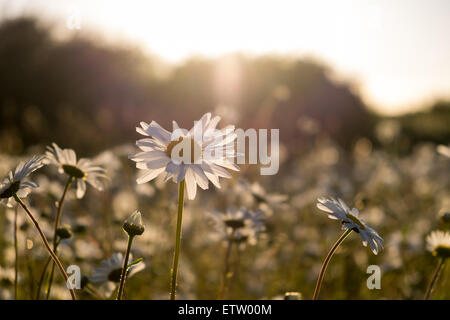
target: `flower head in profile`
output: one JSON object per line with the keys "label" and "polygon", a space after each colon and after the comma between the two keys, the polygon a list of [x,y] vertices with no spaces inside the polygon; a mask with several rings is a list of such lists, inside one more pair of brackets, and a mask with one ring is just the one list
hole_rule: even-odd
{"label": "flower head in profile", "polygon": [[210,180],[217,188],[220,188],[219,177],[230,178],[231,176],[226,169],[239,171],[239,167],[234,162],[235,155],[234,142],[237,136],[234,132],[234,126],[229,126],[219,130],[215,128],[220,120],[218,116],[212,118],[210,113],[206,113],[200,120],[196,122],[191,130],[181,129],[174,120],[173,125],[173,131],[169,132],[154,121],[149,124],[141,121],[141,127],[137,128],[137,132],[148,137],[137,141],[137,146],[143,151],[129,158],[136,162],[136,167],[145,172],[137,180],[138,185],[152,180],[161,174],[165,174],[165,181],[170,179],[179,184],[184,179],[186,184],[188,199],[195,199],[197,185],[203,189],[208,189]]}
{"label": "flower head in profile", "polygon": [[318,201],[317,206],[320,210],[325,211],[330,219],[339,220],[342,224],[342,229],[346,230],[350,229],[360,234],[364,246],[370,245],[372,251],[376,256],[383,248],[383,240],[374,229],[370,228],[365,222],[365,221],[359,218],[359,212],[356,208],[350,209],[343,200],[339,199],[337,200],[333,198],[328,199],[324,198],[319,198]]}
{"label": "flower head in profile", "polygon": [[70,177],[76,180],[76,195],[79,200],[85,195],[86,189],[86,182],[98,190],[103,191],[104,186],[101,180],[107,178],[105,174],[105,170],[101,167],[94,165],[91,160],[84,158],[80,158],[77,162],[77,157],[75,151],[71,149],[62,149],[54,142],[51,147],[48,145],[44,160],[46,164],[51,164],[55,165],[59,168],[59,172],[67,174]]}
{"label": "flower head in profile", "polygon": [[435,256],[443,258],[449,258],[450,256],[450,234],[447,230],[446,232],[442,231],[434,231],[429,235],[428,235],[426,239],[427,245],[427,249]]}
{"label": "flower head in profile", "polygon": [[244,208],[237,209],[233,207],[229,207],[225,213],[219,212],[215,212],[211,213],[213,227],[224,239],[234,241],[240,243],[247,243],[254,244],[258,235],[265,230],[265,223],[266,219],[262,211],[251,211]]}
{"label": "flower head in profile", "polygon": [[37,183],[30,181],[26,181],[26,178],[33,172],[43,166],[42,160],[43,158],[42,156],[38,157],[34,156],[29,161],[25,162],[20,162],[14,171],[9,171],[8,175],[0,182],[0,204],[3,204],[9,207],[12,207],[12,200],[15,194],[20,198],[25,198],[33,189],[38,187]]}
{"label": "flower head in profile", "polygon": [[[123,257],[122,253],[115,253],[108,259],[102,261],[100,266],[94,268],[93,274],[89,280],[93,283],[104,283],[108,282],[119,283],[122,271],[123,263]],[[130,277],[141,271],[145,268],[145,264],[142,262],[131,266],[128,269],[127,277]],[[130,260],[132,260],[132,257],[130,253]]]}

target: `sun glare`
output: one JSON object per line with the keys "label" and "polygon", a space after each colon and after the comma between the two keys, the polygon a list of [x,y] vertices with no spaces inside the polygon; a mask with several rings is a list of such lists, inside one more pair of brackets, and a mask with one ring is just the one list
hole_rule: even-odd
{"label": "sun glare", "polygon": [[[177,63],[191,56],[198,55],[216,57],[232,52],[243,52],[247,54],[264,54],[271,53],[288,55],[311,56],[328,65],[341,77],[358,83],[360,90],[367,102],[380,111],[387,113],[396,113],[409,108],[412,101],[419,105],[433,97],[450,97],[450,61],[447,56],[450,51],[450,43],[447,39],[450,23],[445,8],[450,9],[448,1],[437,0],[433,2],[400,0],[358,1],[347,0],[339,1],[320,0],[316,1],[242,1],[232,0],[224,2],[202,0],[184,1],[139,1],[115,2],[102,0],[67,2],[51,0],[42,2],[42,6],[50,8],[47,12],[38,11],[42,15],[49,15],[66,21],[72,8],[79,13],[83,29],[98,29],[107,37],[122,39],[140,44],[148,51],[168,61]],[[26,6],[27,1],[14,1],[15,7]],[[37,9],[40,0],[32,3]]]}

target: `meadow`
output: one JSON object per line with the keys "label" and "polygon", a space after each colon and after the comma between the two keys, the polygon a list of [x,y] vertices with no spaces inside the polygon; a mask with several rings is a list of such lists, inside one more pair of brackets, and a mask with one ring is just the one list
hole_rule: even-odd
{"label": "meadow", "polygon": [[[199,190],[194,200],[186,200],[183,215],[182,244],[177,296],[186,299],[216,299],[220,293],[224,269],[227,264],[227,287],[223,298],[246,299],[283,299],[285,292],[299,292],[304,299],[311,299],[322,261],[331,246],[341,233],[339,224],[329,219],[316,206],[318,197],[336,194],[361,212],[360,216],[384,238],[384,249],[376,256],[362,244],[358,234],[353,234],[342,244],[331,262],[324,280],[321,297],[328,299],[422,299],[438,260],[426,248],[426,236],[436,229],[449,229],[449,212],[442,211],[449,203],[449,159],[438,153],[432,143],[418,145],[410,155],[400,157],[380,149],[372,149],[369,139],[359,141],[351,152],[345,152],[329,139],[312,138],[310,150],[300,158],[282,162],[279,175],[260,177],[251,165],[244,166],[228,180],[224,180],[220,189]],[[104,190],[100,191],[88,185],[86,195],[78,200],[75,187],[68,190],[61,218],[61,226],[70,226],[71,236],[60,241],[58,253],[64,265],[79,265],[83,276],[92,280],[102,261],[116,254],[121,265],[127,242],[127,236],[121,225],[134,210],[140,210],[145,231],[133,241],[132,251],[133,259],[142,258],[126,283],[125,298],[130,299],[168,299],[170,268],[173,256],[177,206],[177,184],[163,181],[162,175],[150,183],[136,184],[137,170],[128,157],[136,152],[136,147],[130,144],[100,152],[92,161],[106,170],[107,181]],[[37,288],[48,254],[37,232],[22,210],[3,206],[1,210],[1,299],[14,299],[15,265],[17,260],[17,299],[36,299]],[[49,165],[34,172],[32,180],[40,185],[25,200],[45,233],[51,240],[57,204],[64,190],[65,178]],[[214,215],[223,215],[231,206],[262,213],[260,228],[249,238],[237,239],[231,248]],[[90,281],[83,290],[76,290],[80,299],[113,298],[118,282],[107,277],[100,282]],[[368,290],[366,283],[368,265],[377,265],[382,269],[381,289]],[[449,276],[444,267],[432,298],[449,299]],[[69,293],[57,269],[50,299],[70,299]],[[2,155],[1,163],[3,173],[25,158]],[[41,287],[41,299],[45,297],[46,280]]]}
{"label": "meadow", "polygon": [[[450,199],[449,102],[438,101],[422,111],[395,117],[374,114],[350,83],[334,80],[332,68],[312,60],[278,56],[250,57],[238,54],[217,59],[195,58],[170,68],[153,57],[144,57],[138,49],[109,45],[85,36],[58,41],[35,18],[25,17],[0,23],[0,62],[0,87],[0,299],[170,299],[212,299],[450,299],[450,275],[448,259],[450,247]],[[235,164],[235,136],[224,131],[228,127],[280,129],[279,170],[275,175],[260,175],[261,164]],[[200,165],[176,164],[166,159],[185,142],[188,150],[224,147],[224,158]],[[228,139],[223,144],[205,143],[187,133],[200,118],[204,126],[221,128],[218,135]],[[379,267],[379,286],[368,288],[368,266]],[[68,277],[80,273],[77,289],[69,293],[61,267]],[[344,241],[336,246],[325,272],[322,264],[338,238]],[[184,129],[175,140],[169,134],[179,126]],[[317,288],[319,275],[323,276],[319,295]],[[240,71],[237,83],[232,69]]]}

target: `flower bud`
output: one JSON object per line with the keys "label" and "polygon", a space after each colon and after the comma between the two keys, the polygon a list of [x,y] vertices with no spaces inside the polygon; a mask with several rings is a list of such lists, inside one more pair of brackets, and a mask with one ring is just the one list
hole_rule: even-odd
{"label": "flower bud", "polygon": [[302,298],[302,297],[301,293],[297,292],[286,292],[285,295],[284,300],[301,300]]}
{"label": "flower bud", "polygon": [[450,212],[442,212],[440,216],[440,219],[442,223],[447,224],[445,223],[450,223]]}
{"label": "flower bud", "polygon": [[140,212],[136,210],[126,219],[123,225],[123,230],[130,236],[142,235],[145,229],[144,224],[143,226],[141,214]]}
{"label": "flower bud", "polygon": [[68,225],[61,227],[57,228],[56,234],[61,240],[68,239],[72,237],[72,232],[70,226],[66,226]]}

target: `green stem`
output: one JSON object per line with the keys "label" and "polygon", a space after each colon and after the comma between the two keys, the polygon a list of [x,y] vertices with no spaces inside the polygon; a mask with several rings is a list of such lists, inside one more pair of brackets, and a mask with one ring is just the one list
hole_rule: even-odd
{"label": "green stem", "polygon": [[50,258],[49,256],[45,264],[42,272],[38,283],[36,296],[36,300],[39,300],[40,298],[40,296],[41,288],[45,278],[46,273],[47,275],[46,271],[49,265],[52,260],[51,256]]}
{"label": "green stem", "polygon": [[[55,264],[56,263],[52,262],[51,270],[50,272],[48,284],[47,288],[46,299],[47,300],[49,299],[52,285],[53,281],[54,274],[55,268]],[[56,256],[58,254],[57,250],[58,246],[57,245],[54,248],[54,252]]]}
{"label": "green stem", "polygon": [[[73,176],[69,176],[69,177],[65,185],[64,191],[58,204],[58,207],[54,225],[53,244],[53,250],[56,255],[57,251],[58,242],[57,239],[57,230],[59,226],[61,218],[63,205],[67,192],[69,189],[74,179]],[[55,265],[56,264],[52,263],[52,266],[49,280],[46,299],[48,300],[49,299],[54,275]],[[43,271],[46,272],[46,270]]]}
{"label": "green stem", "polygon": [[121,300],[123,295],[125,280],[126,280],[128,265],[129,256],[131,251],[132,242],[134,237],[129,235],[128,240],[128,245],[126,250],[124,263],[122,269],[119,288],[117,296],[117,300]]}
{"label": "green stem", "polygon": [[424,300],[428,300],[430,297],[435,284],[438,278],[439,278],[440,272],[445,264],[446,258],[440,258],[439,262],[433,274],[431,281],[428,286],[424,299]]}
{"label": "green stem", "polygon": [[84,289],[85,291],[94,297],[98,300],[104,300],[104,298],[97,292],[95,288],[94,288],[89,284],[88,283]]}
{"label": "green stem", "polygon": [[14,240],[15,260],[15,267],[14,286],[14,299],[17,300],[18,296],[18,248],[17,229],[17,222],[18,206],[15,207],[14,218]]}
{"label": "green stem", "polygon": [[[66,272],[60,261],[51,248],[43,232],[34,216],[22,201],[17,195],[18,194],[14,194],[14,196],[15,200],[19,203],[26,212],[34,224],[40,235],[43,242],[51,257],[58,267],[66,282],[67,284],[68,278],[67,274]],[[71,296],[73,300],[77,300],[76,299],[75,291],[73,289],[69,289]]]}
{"label": "green stem", "polygon": [[228,284],[230,277],[231,279],[230,270],[230,258],[232,250],[233,241],[233,237],[235,232],[235,229],[233,229],[232,233],[227,243],[227,247],[225,255],[224,266],[224,272],[222,276],[221,286],[219,291],[218,300],[222,300],[224,297],[228,288]]}
{"label": "green stem", "polygon": [[313,297],[313,300],[317,300],[320,292],[320,290],[325,272],[329,262],[331,259],[333,255],[339,246],[347,237],[352,231],[351,229],[347,229],[336,242],[331,249],[327,255],[322,265],[316,285]]}
{"label": "green stem", "polygon": [[177,224],[175,244],[175,249],[172,269],[171,270],[171,288],[170,299],[175,301],[176,294],[177,278],[179,258],[181,243],[182,216],[183,210],[184,198],[184,194],[185,180],[180,181],[179,190],[178,211]]}

